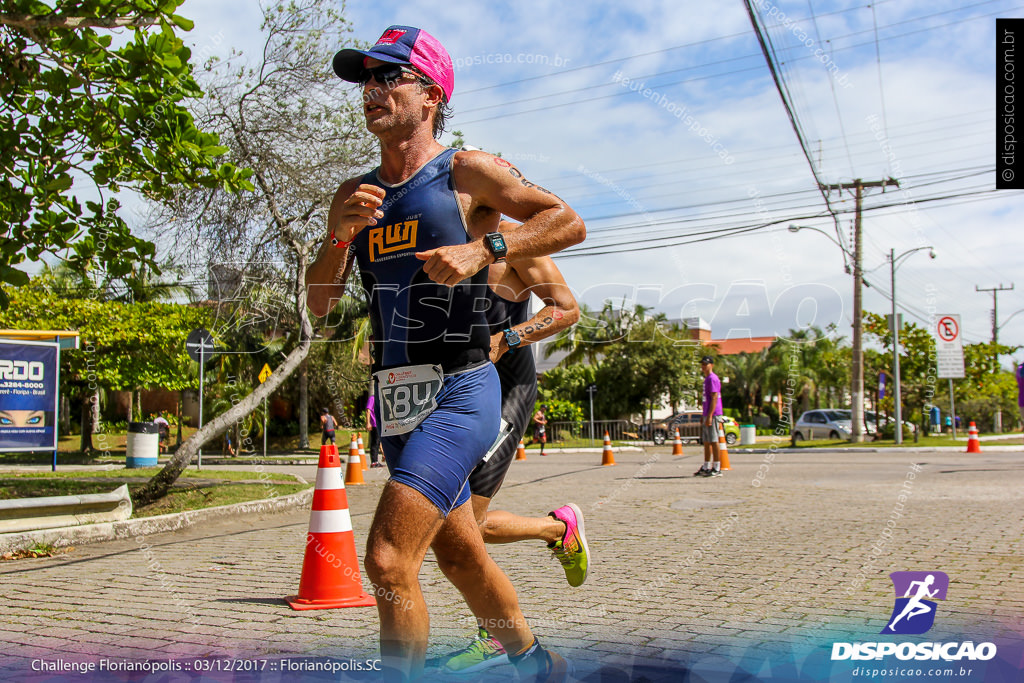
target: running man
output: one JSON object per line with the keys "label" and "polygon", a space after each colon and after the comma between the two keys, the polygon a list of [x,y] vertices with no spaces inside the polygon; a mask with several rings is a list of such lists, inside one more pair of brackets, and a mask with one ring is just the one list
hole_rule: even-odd
{"label": "running man", "polygon": [[[544,541],[563,567],[568,583],[576,588],[586,580],[589,560],[582,511],[571,502],[540,518],[527,518],[504,511],[488,511],[491,501],[500,488],[512,462],[519,442],[531,422],[530,413],[537,396],[536,363],[532,352],[524,347],[554,335],[574,324],[580,318],[577,303],[562,275],[550,257],[539,257],[492,265],[488,270],[489,297],[491,304],[486,313],[491,333],[491,359],[496,365],[501,385],[503,419],[511,425],[511,430],[490,457],[473,471],[469,479],[472,506],[485,543],[508,543],[531,539]],[[508,662],[503,646],[480,623],[477,638],[465,649],[449,656],[444,666],[448,674],[471,674]],[[533,316],[528,317],[531,293],[536,294],[546,305]],[[512,224],[502,221],[502,230]]]}
{"label": "running man", "polygon": [[[922,581],[915,581],[911,582],[906,593],[903,597],[909,597],[910,599],[901,612],[886,628],[890,631],[894,631],[894,626],[902,619],[906,617],[908,621],[913,617],[930,612],[933,609],[928,605],[922,602],[923,597],[934,597],[939,591],[938,587],[933,592],[928,589],[935,581],[935,576],[930,574]],[[916,594],[910,596],[916,585],[917,586]]]}
{"label": "running man", "polygon": [[541,405],[537,410],[532,419],[534,427],[533,441],[541,444],[540,455],[545,456],[545,447],[547,439],[546,430],[547,421],[545,413],[547,406]]}
{"label": "running man", "polygon": [[[485,266],[508,258],[521,259],[546,255],[582,241],[586,233],[581,218],[558,197],[525,179],[514,165],[486,153],[448,150],[435,140],[443,130],[454,81],[452,61],[440,43],[425,31],[407,26],[391,26],[368,51],[343,50],[334,57],[334,70],[342,79],[362,84],[367,129],[381,141],[381,165],[374,171],[344,182],[337,191],[328,218],[329,237],[307,274],[309,308],[318,316],[326,315],[342,296],[353,253],[368,294],[375,349],[374,366],[383,450],[391,476],[382,493],[368,537],[365,566],[378,594],[392,592],[396,600],[377,600],[383,668],[387,679],[408,680],[422,676],[430,624],[418,577],[428,547],[433,549],[441,572],[460,590],[477,619],[489,624],[523,679],[560,682],[569,675],[566,660],[542,647],[526,623],[511,582],[487,554],[465,483],[499,433],[500,385],[494,365],[489,361],[490,339],[482,305],[487,290]],[[503,234],[497,231],[502,213],[522,224]]]}
{"label": "running man", "polygon": [[335,443],[336,421],[330,413],[328,408],[324,407],[322,411],[320,419],[322,434],[321,445],[325,445],[329,441],[333,446]]}
{"label": "running man", "polygon": [[701,436],[704,452],[704,462],[699,470],[692,476],[713,477],[722,477],[721,469],[720,452],[718,433],[718,422],[723,413],[721,399],[721,383],[718,377],[713,371],[714,359],[710,356],[705,356],[700,359],[701,371],[704,376],[703,393],[703,407],[701,427]]}

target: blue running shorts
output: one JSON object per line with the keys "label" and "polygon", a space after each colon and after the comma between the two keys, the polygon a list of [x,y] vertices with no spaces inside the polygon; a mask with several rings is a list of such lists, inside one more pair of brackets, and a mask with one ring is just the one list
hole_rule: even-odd
{"label": "blue running shorts", "polygon": [[405,484],[424,495],[446,517],[452,510],[468,501],[470,496],[467,480],[497,436],[500,427],[501,393],[498,375],[493,364],[486,360],[482,365],[445,377],[437,399],[438,406],[410,433],[382,438],[381,442],[392,480]]}

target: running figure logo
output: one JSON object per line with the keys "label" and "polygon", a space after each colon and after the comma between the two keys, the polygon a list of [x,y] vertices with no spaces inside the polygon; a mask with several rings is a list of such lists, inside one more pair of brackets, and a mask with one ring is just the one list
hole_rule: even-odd
{"label": "running figure logo", "polygon": [[948,576],[942,571],[929,571],[925,572],[894,572],[890,574],[894,587],[896,598],[892,614],[888,623],[881,634],[923,634],[933,626],[936,613],[936,604],[932,599],[945,600],[949,582]]}

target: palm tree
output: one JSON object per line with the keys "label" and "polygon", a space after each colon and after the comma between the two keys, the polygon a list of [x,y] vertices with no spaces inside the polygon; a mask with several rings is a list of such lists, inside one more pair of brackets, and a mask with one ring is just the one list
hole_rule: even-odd
{"label": "palm tree", "polygon": [[720,374],[730,378],[729,387],[738,394],[742,403],[742,412],[744,416],[755,416],[759,411],[761,403],[762,389],[766,379],[766,363],[768,356],[767,349],[752,353],[745,352],[729,355],[719,356],[717,360]]}
{"label": "palm tree", "polygon": [[600,313],[595,313],[583,303],[580,307],[580,319],[575,325],[557,335],[545,348],[545,357],[549,357],[558,351],[567,351],[568,355],[560,362],[563,367],[584,361],[592,365],[603,355],[611,344],[628,339],[631,330],[650,318],[660,323],[665,322],[665,315],[660,313],[652,317],[649,313],[651,309],[637,304],[632,311],[624,307],[616,308],[610,301],[605,303]]}

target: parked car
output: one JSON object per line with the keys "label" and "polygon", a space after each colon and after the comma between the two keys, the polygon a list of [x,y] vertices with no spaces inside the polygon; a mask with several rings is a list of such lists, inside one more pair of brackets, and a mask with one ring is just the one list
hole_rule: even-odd
{"label": "parked car", "polygon": [[[804,412],[797,421],[793,429],[793,436],[795,441],[817,439],[848,440],[852,432],[852,411],[843,409],[817,409]],[[866,414],[863,426],[865,434],[871,435],[875,433],[874,417],[873,413],[868,413],[871,418],[870,422]]]}
{"label": "parked car", "polygon": [[[701,426],[702,412],[684,411],[671,416],[663,420],[646,425],[646,431],[653,442],[657,445],[662,445],[667,441],[674,438],[675,428],[679,429],[681,440],[701,443]],[[733,445],[739,440],[740,430],[738,423],[731,417],[723,416],[722,421],[727,445]]]}

